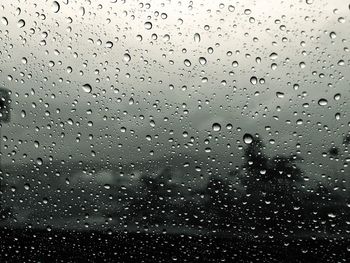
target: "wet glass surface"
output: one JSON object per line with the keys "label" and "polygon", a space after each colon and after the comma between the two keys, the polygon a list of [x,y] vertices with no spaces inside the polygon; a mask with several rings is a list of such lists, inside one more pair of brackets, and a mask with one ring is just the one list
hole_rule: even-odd
{"label": "wet glass surface", "polygon": [[347,262],[349,257],[350,209],[350,154],[350,84],[349,27],[350,3],[344,0],[258,1],[87,1],[0,1],[0,111],[1,137],[0,210],[0,262],[36,262],[40,261],[75,262],[126,262],[132,260],[140,262],[230,262],[234,261],[291,262]]}

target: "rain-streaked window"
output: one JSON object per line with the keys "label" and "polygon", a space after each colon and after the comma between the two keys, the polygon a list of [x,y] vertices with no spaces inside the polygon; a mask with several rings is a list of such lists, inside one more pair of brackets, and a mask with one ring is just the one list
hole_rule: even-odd
{"label": "rain-streaked window", "polygon": [[18,0],[12,1],[0,0],[0,262],[254,262],[348,262],[350,255],[350,103],[350,2],[344,0],[180,1],[115,0],[103,1],[77,0]]}

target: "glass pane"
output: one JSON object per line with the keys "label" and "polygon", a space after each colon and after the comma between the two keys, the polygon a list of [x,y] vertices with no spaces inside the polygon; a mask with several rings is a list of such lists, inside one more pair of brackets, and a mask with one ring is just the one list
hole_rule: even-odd
{"label": "glass pane", "polygon": [[349,177],[350,113],[349,2],[344,0],[260,1],[127,1],[123,0],[95,1],[42,1],[17,0],[0,2],[0,122],[1,126],[0,223],[0,261],[31,262],[60,260],[64,262],[86,260],[112,262],[136,261],[141,262],[250,261],[287,262],[346,262],[349,255],[349,222],[350,214]]}

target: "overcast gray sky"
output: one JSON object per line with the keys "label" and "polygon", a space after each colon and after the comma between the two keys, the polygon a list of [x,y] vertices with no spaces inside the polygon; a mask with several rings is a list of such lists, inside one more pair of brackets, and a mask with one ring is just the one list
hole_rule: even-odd
{"label": "overcast gray sky", "polygon": [[[90,1],[51,1],[28,1],[8,2],[0,4],[1,21],[0,26],[0,84],[12,91],[12,122],[3,125],[2,162],[6,164],[36,161],[39,157],[45,162],[52,156],[54,160],[89,160],[127,163],[187,154],[203,162],[214,158],[223,162],[220,166],[239,165],[242,154],[243,138],[244,133],[260,133],[265,140],[269,154],[289,154],[298,151],[305,160],[305,167],[320,177],[323,168],[318,164],[328,164],[328,160],[320,155],[334,143],[340,146],[343,134],[349,131],[350,68],[349,63],[349,7],[347,1],[314,1],[312,5],[302,1],[245,1],[241,3],[229,1],[207,1],[159,1],[149,3],[133,1],[100,4]],[[336,169],[341,169],[347,156],[344,152]],[[221,131],[211,130],[214,123],[221,124]],[[327,105],[319,105],[319,99],[327,99]],[[226,129],[229,123],[233,129]]]}

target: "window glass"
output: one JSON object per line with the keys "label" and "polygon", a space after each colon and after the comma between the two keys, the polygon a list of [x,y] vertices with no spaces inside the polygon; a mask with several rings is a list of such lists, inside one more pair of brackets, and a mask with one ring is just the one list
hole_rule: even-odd
{"label": "window glass", "polygon": [[349,2],[344,0],[256,1],[162,1],[19,0],[0,2],[0,120],[1,144],[0,205],[0,261],[34,262],[60,259],[64,262],[84,260],[87,253],[92,261],[119,262],[136,259],[140,262],[174,261],[185,262],[229,262],[233,260],[277,262],[291,261],[346,262],[349,255],[350,177],[350,111]]}

